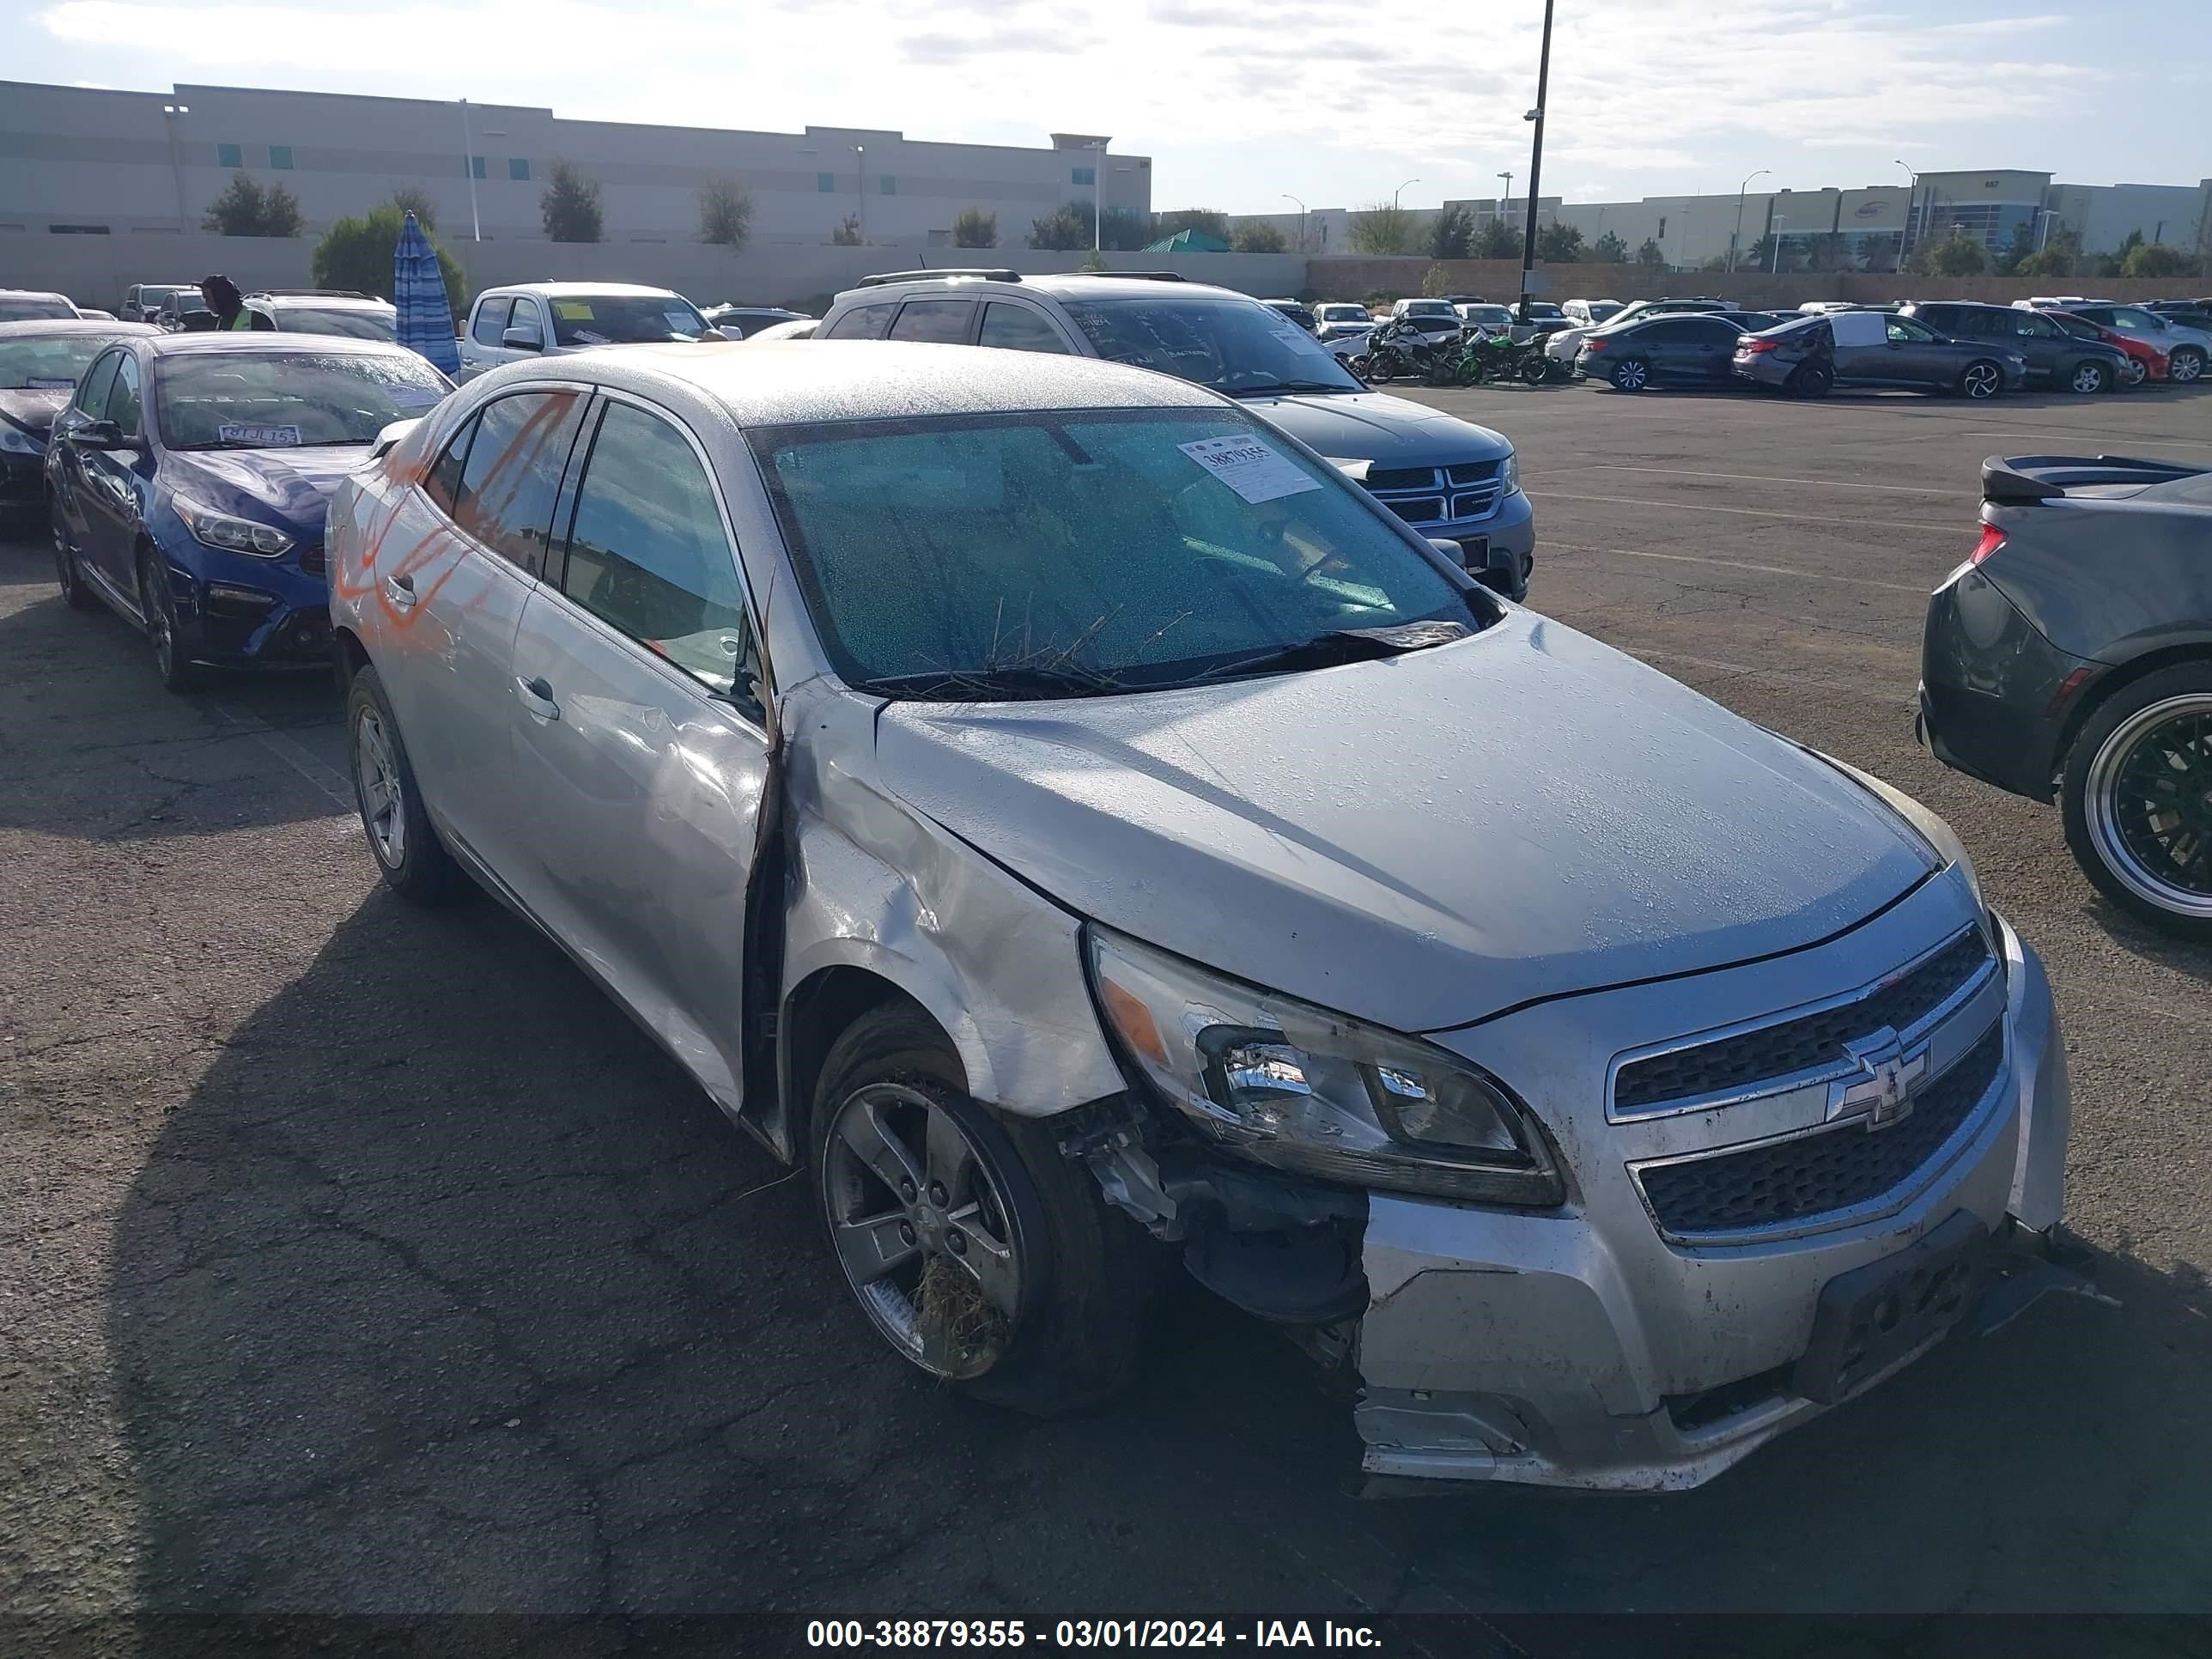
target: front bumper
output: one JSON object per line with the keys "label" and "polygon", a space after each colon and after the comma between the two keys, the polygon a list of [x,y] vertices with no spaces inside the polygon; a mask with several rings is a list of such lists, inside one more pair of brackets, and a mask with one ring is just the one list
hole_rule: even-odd
{"label": "front bumper", "polygon": [[172,551],[167,560],[179,630],[179,645],[192,660],[228,667],[321,667],[328,663],[331,637],[327,581],[319,570],[302,570],[298,562],[304,556],[319,562],[321,548],[296,549],[282,559],[263,559],[209,547],[194,538],[185,538],[182,556]]}
{"label": "front bumper", "polygon": [[0,452],[0,508],[20,509],[42,505],[44,496],[44,455],[26,455],[13,452]]}
{"label": "front bumper", "polygon": [[1516,489],[1504,496],[1492,512],[1480,518],[1421,524],[1414,526],[1423,536],[1456,542],[1462,548],[1463,567],[1473,575],[1517,601],[1525,598],[1533,571],[1535,536],[1533,507],[1525,490]]}
{"label": "front bumper", "polygon": [[[1793,1363],[1805,1353],[1822,1288],[1840,1276],[1905,1251],[1963,1214],[1993,1234],[2049,1231],[2061,1218],[2070,1102],[2065,1061],[2047,980],[2037,956],[2000,921],[2006,969],[2008,1063],[1997,1109],[1912,1204],[1875,1223],[1755,1247],[1674,1251],[1681,1283],[1662,1287],[1581,1216],[1515,1214],[1422,1200],[1372,1196],[1363,1255],[1371,1298],[1358,1330],[1358,1365],[1366,1389],[1355,1419],[1366,1446],[1363,1466],[1374,1475],[1500,1481],[1602,1489],[1672,1490],[1698,1486],[1828,1407],[1792,1389]],[[1709,1330],[1716,1354],[1770,1344],[1760,1368],[1685,1376],[1679,1355],[1698,1350]],[[1863,1382],[1852,1398],[1934,1346],[1940,1334]]]}

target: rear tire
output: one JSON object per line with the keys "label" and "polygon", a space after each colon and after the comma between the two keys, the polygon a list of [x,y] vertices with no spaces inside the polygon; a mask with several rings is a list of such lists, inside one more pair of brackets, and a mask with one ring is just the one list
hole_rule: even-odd
{"label": "rear tire", "polygon": [[1989,360],[1974,360],[1963,369],[1955,386],[1959,393],[1970,400],[1983,401],[1994,398],[2004,389],[2004,380],[2002,368],[1997,362]]}
{"label": "rear tire", "polygon": [[[899,1356],[927,1375],[994,1404],[1041,1417],[1083,1408],[1108,1400],[1134,1376],[1168,1256],[1131,1218],[1109,1206],[1086,1169],[1060,1155],[1051,1124],[994,1113],[966,1095],[960,1061],[935,1022],[917,1006],[902,998],[863,1014],[831,1046],[816,1088],[810,1136],[816,1198],[836,1257],[865,1317]],[[889,1267],[875,1254],[878,1239],[897,1260]],[[902,1187],[879,1171],[912,1170]],[[960,1264],[972,1260],[991,1270],[974,1274]]]}
{"label": "rear tire", "polygon": [[2212,662],[2198,661],[2157,671],[2118,690],[2087,720],[2069,750],[2060,792],[2067,842],[2080,867],[2100,892],[2119,907],[2176,936],[2212,941]]}
{"label": "rear tire", "polygon": [[1646,360],[1632,356],[1617,362],[1607,378],[1615,390],[1626,392],[1640,392],[1647,389],[1650,383],[1650,367]]}
{"label": "rear tire", "polygon": [[428,905],[448,902],[471,891],[471,881],[445,848],[428,817],[396,721],[375,669],[364,665],[350,680],[346,703],[347,727],[356,801],[366,837],[386,884],[406,900]]}
{"label": "rear tire", "polygon": [[1832,376],[1826,368],[1817,363],[1807,363],[1802,365],[1792,373],[1785,383],[1786,389],[1796,397],[1809,399],[1825,397],[1832,387]]}
{"label": "rear tire", "polygon": [[58,515],[49,501],[49,523],[56,563],[58,589],[67,605],[75,611],[97,610],[100,601],[83,576]]}
{"label": "rear tire", "polygon": [[2064,380],[2065,388],[2075,393],[2085,395],[2102,393],[2110,391],[2113,383],[2112,372],[2106,363],[2085,360],[2072,366]]}
{"label": "rear tire", "polygon": [[1546,359],[1540,354],[1529,356],[1522,365],[1520,377],[1524,384],[1533,386],[1543,385],[1548,377],[1548,369]]}
{"label": "rear tire", "polygon": [[2177,384],[2194,384],[2203,376],[2206,365],[2205,354],[2198,348],[2189,345],[2177,346],[2169,357],[2168,379]]}

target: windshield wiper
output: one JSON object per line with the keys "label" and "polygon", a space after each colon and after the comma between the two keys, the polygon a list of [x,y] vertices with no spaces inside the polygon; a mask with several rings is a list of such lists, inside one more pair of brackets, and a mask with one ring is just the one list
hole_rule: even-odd
{"label": "windshield wiper", "polygon": [[876,678],[860,682],[854,688],[868,693],[924,701],[1019,701],[1096,695],[1127,689],[1118,677],[1103,671],[1074,666],[1010,665],[972,670],[927,671]]}
{"label": "windshield wiper", "polygon": [[1221,388],[1226,395],[1235,398],[1251,396],[1270,396],[1290,392],[1328,392],[1363,391],[1366,388],[1355,383],[1323,382],[1316,380],[1282,380],[1269,385]]}
{"label": "windshield wiper", "polygon": [[1462,623],[1447,620],[1426,620],[1369,629],[1334,630],[1310,640],[1214,665],[1184,683],[1193,684],[1231,675],[1304,671],[1384,659],[1453,642],[1469,636],[1473,630]]}

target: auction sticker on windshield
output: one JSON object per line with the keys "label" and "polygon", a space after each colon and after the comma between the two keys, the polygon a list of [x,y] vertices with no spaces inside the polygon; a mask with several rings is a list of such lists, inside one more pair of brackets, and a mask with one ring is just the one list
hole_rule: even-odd
{"label": "auction sticker on windshield", "polygon": [[556,316],[564,321],[589,321],[594,319],[593,308],[587,303],[571,301],[556,301],[554,307]]}
{"label": "auction sticker on windshield", "polygon": [[269,425],[224,422],[217,427],[218,441],[259,447],[301,446],[302,441],[301,428],[296,425]]}
{"label": "auction sticker on windshield", "polygon": [[1285,456],[1257,439],[1247,437],[1219,437],[1182,443],[1177,447],[1249,502],[1257,504],[1322,487],[1321,481],[1306,473]]}

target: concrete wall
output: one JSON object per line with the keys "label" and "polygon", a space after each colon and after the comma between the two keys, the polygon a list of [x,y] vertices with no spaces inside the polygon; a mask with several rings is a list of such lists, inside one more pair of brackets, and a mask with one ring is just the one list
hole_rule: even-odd
{"label": "concrete wall", "polygon": [[[445,244],[466,272],[471,290],[514,282],[575,279],[621,280],[674,289],[705,306],[728,301],[805,306],[871,272],[927,265],[998,266],[1033,273],[1079,270],[1088,255],[1016,248],[972,250],[761,245],[735,256],[720,248],[693,242],[564,244],[462,240]],[[0,233],[0,285],[59,290],[88,305],[112,309],[132,283],[189,281],[220,270],[246,288],[309,285],[313,238],[275,240],[146,233],[100,236]],[[1170,255],[1107,254],[1109,264],[1125,269],[1175,269],[1188,277],[1263,296],[1296,294],[1304,284],[1305,261],[1293,255],[1209,254]]]}

